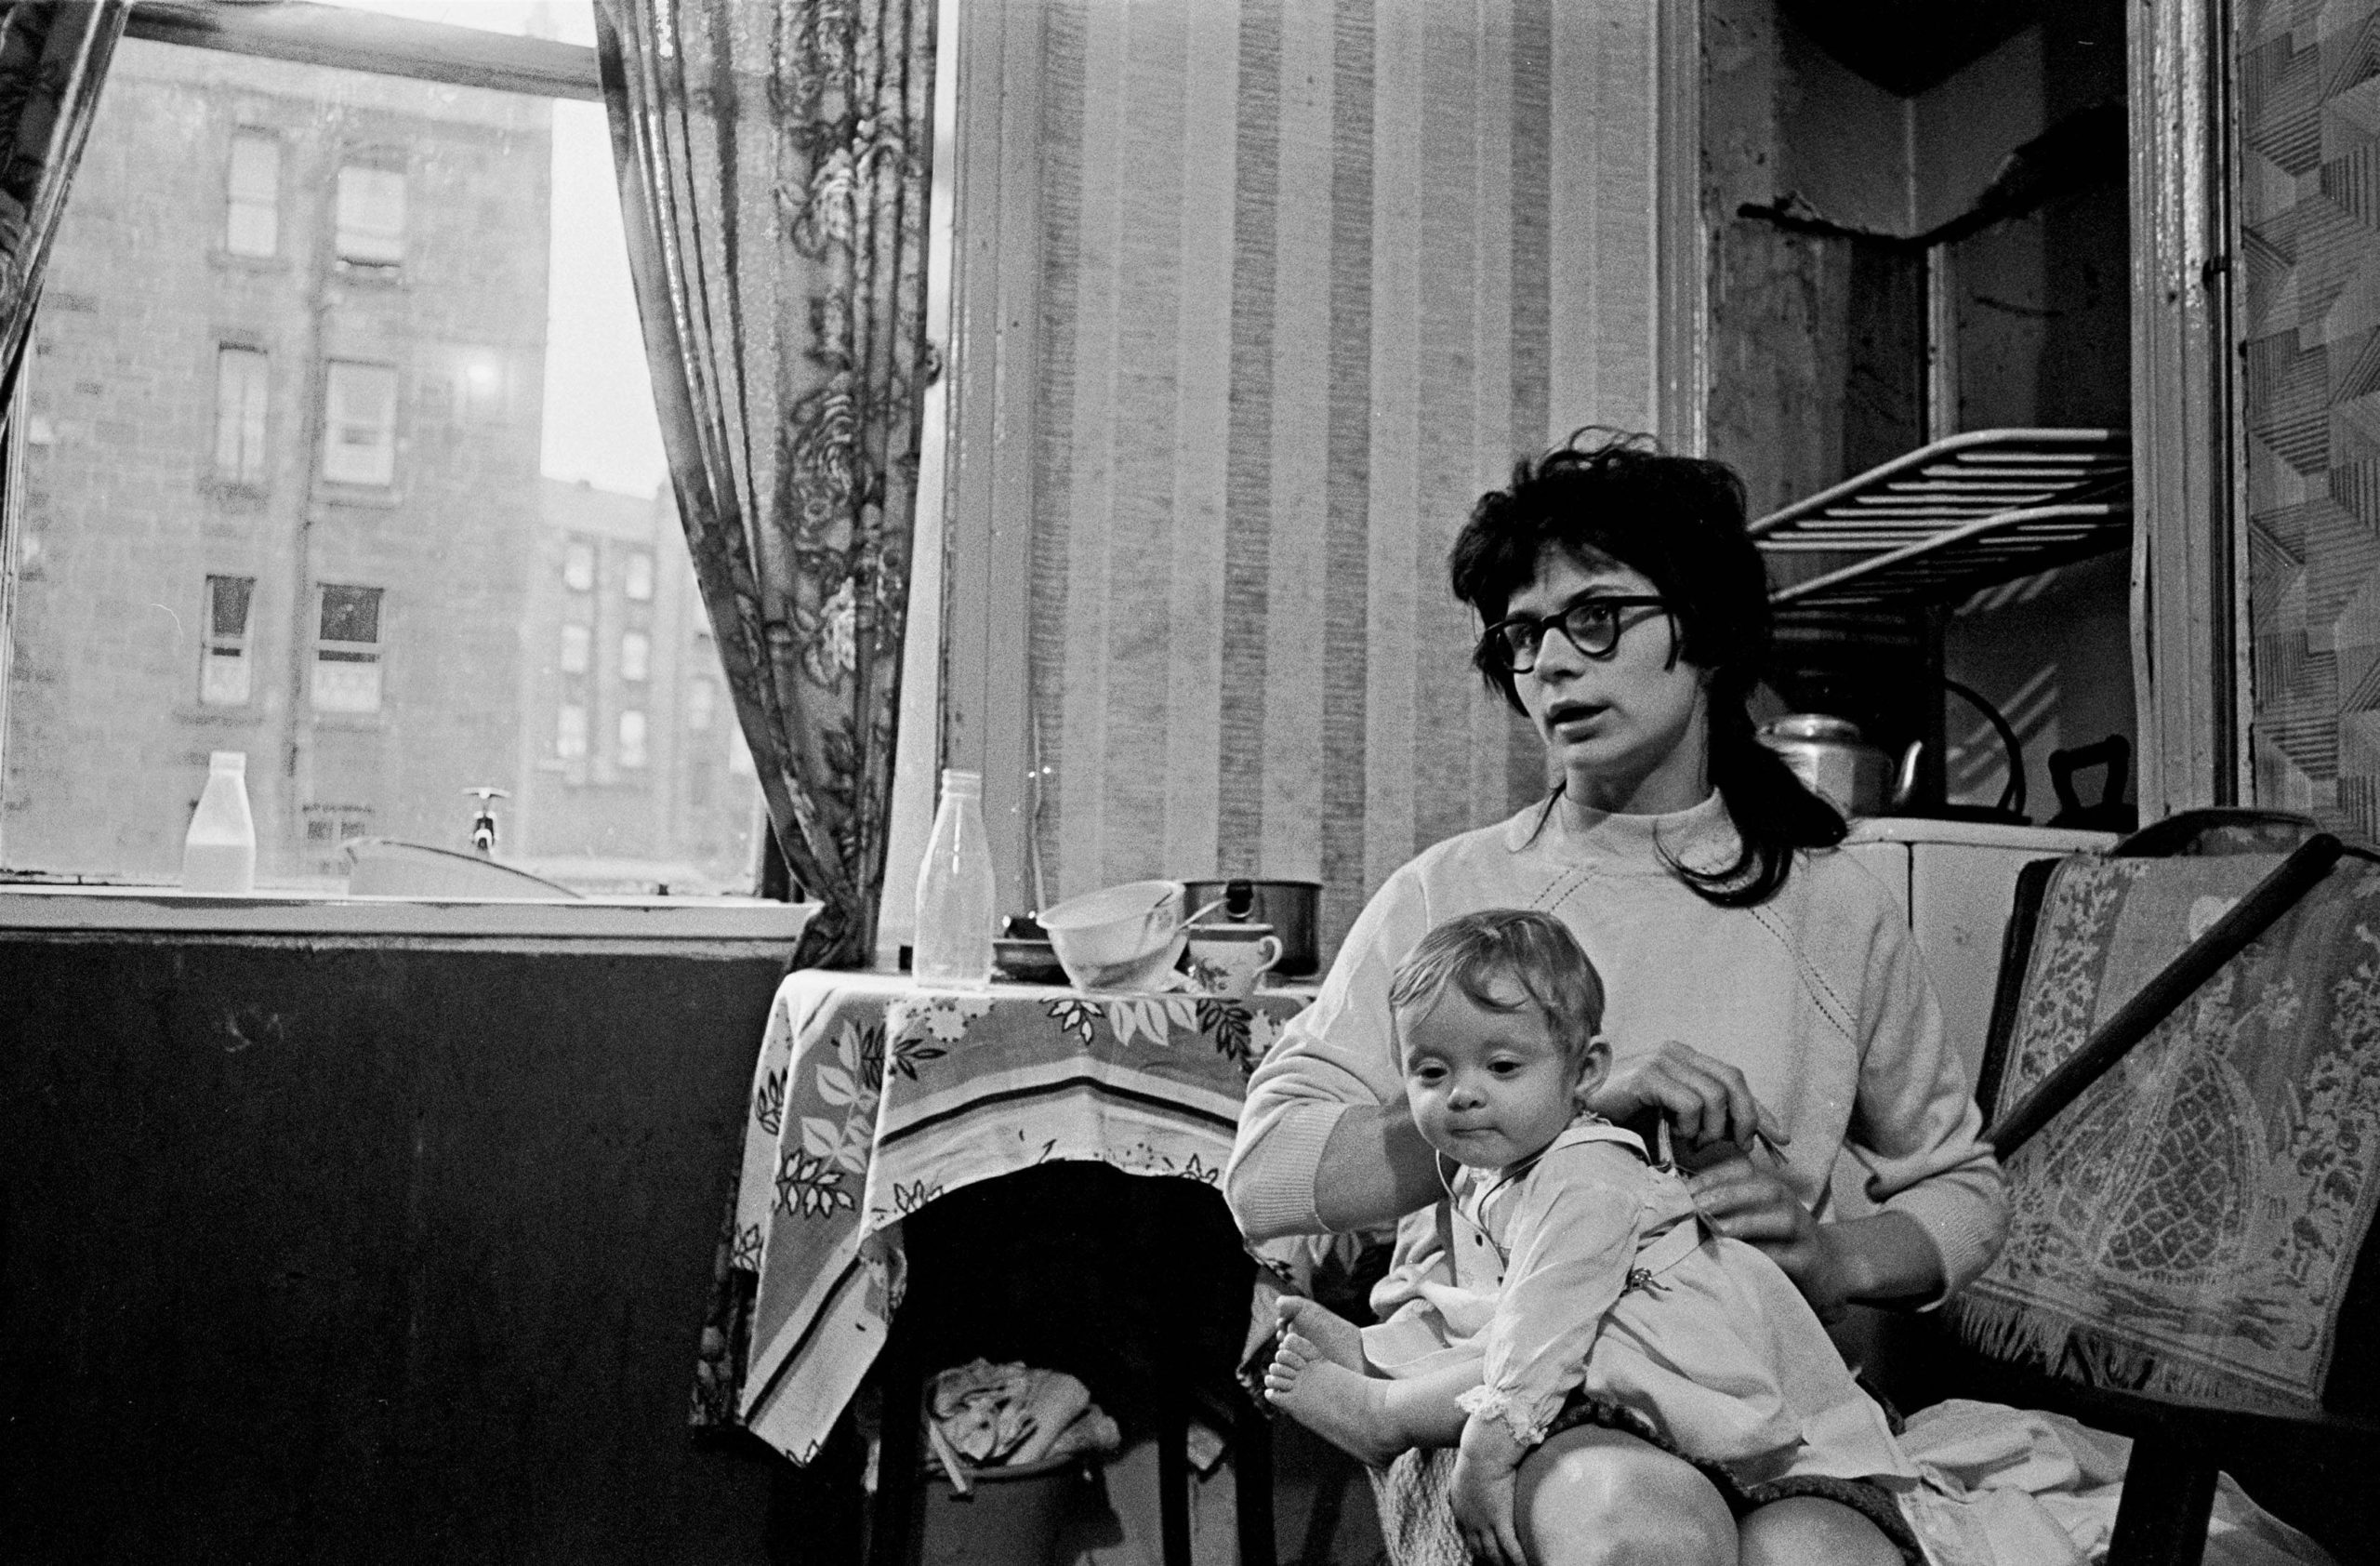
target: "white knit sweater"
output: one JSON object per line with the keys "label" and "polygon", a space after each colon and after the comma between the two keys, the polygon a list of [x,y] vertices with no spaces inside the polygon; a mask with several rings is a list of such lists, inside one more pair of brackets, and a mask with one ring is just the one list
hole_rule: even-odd
{"label": "white knit sweater", "polygon": [[1430,927],[1461,914],[1496,906],[1543,909],[1565,921],[1596,964],[1606,989],[1606,1031],[1619,1059],[1673,1040],[1736,1066],[1790,1134],[1785,1178],[1821,1221],[1834,1215],[1831,1193],[1845,1154],[1864,1165],[1867,1199],[1915,1220],[1935,1241],[1952,1292],[1984,1270],[1999,1248],[2006,1217],[2001,1172],[1979,1138],[1980,1116],[1944,1043],[1937,1002],[1898,909],[1884,886],[1847,856],[1822,851],[1799,855],[1782,892],[1755,909],[1719,909],[1694,893],[1670,868],[1673,858],[1705,868],[1732,861],[1737,834],[1715,793],[1699,807],[1666,816],[1607,816],[1580,830],[1536,804],[1503,823],[1443,841],[1393,873],[1353,926],[1314,1004],[1291,1022],[1251,1080],[1224,1188],[1241,1227],[1254,1240],[1321,1231],[1314,1188],[1324,1144],[1349,1106],[1394,1101],[1404,1094],[1385,1002],[1393,971]]}

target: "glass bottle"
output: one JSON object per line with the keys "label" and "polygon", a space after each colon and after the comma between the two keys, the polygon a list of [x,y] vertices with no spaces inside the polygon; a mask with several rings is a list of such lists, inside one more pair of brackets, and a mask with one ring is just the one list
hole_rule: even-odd
{"label": "glass bottle", "polygon": [[987,987],[993,971],[996,886],[981,807],[982,779],[979,772],[945,768],[941,775],[940,800],[917,887],[912,971],[919,984],[973,989]]}
{"label": "glass bottle", "polygon": [[245,785],[245,752],[219,750],[211,753],[208,780],[198,803],[185,839],[181,883],[185,890],[212,894],[248,894],[255,888],[256,832]]}

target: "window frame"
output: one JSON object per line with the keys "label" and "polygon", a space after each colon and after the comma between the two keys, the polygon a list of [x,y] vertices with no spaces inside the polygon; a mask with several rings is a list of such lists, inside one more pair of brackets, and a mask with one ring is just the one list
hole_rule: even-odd
{"label": "window frame", "polygon": [[[354,275],[394,278],[402,275],[409,245],[411,223],[409,160],[402,153],[377,148],[353,152],[341,159],[335,173],[331,219],[333,259],[341,270]],[[385,236],[360,222],[350,223],[350,206],[359,219],[370,215],[371,199],[361,192],[366,177],[376,177],[392,181],[394,220],[393,232]],[[387,238],[390,253],[377,254],[350,249],[350,234],[364,240]],[[358,193],[350,204],[350,189]],[[350,176],[358,177],[351,188]]]}
{"label": "window frame", "polygon": [[[482,32],[463,26],[317,6],[214,7],[135,4],[128,10],[123,35],[145,41],[551,100],[602,104],[604,96],[596,49],[576,44]],[[294,232],[282,219],[291,163],[285,139],[269,126],[234,127],[275,138],[272,256],[231,251],[229,157],[223,166],[225,211],[217,228],[218,254],[249,263],[287,262]],[[255,902],[285,911],[284,922],[256,926],[303,932],[325,916],[354,915],[359,932],[410,917],[385,908],[357,909],[312,893],[258,893]],[[218,898],[174,926],[246,928],[250,920]],[[301,584],[311,612],[312,647],[293,649],[293,657],[307,657],[335,644],[320,637],[323,585],[319,580]],[[83,887],[86,901],[120,890],[149,909],[149,886],[103,887]],[[381,619],[379,641],[365,645],[385,675],[390,622]],[[256,646],[259,595],[252,591],[247,626],[250,650]],[[329,715],[312,708],[311,668],[302,702],[303,716],[317,722]],[[402,410],[391,412],[391,448],[403,445]],[[454,911],[443,903],[424,930],[443,928]],[[11,420],[7,436],[20,446],[24,439],[24,420]],[[654,901],[696,908],[709,899],[664,896]],[[311,454],[314,481],[323,480],[320,445]],[[407,378],[398,375],[391,407],[403,399]],[[68,924],[87,917],[80,908],[61,915]],[[392,609],[383,589],[377,588],[384,617]],[[251,671],[251,705],[264,686]],[[319,406],[300,409],[300,422],[324,410]],[[511,915],[510,905],[489,905],[496,913]],[[407,229],[413,209],[407,187]]]}
{"label": "window frame", "polygon": [[[402,375],[398,365],[379,361],[327,356],[323,360],[322,394],[322,445],[316,458],[319,476],[324,484],[359,492],[393,493],[397,487],[397,448],[400,441],[399,412],[403,396]],[[362,478],[333,471],[333,453],[342,445],[342,431],[359,422],[340,418],[340,371],[379,371],[387,376],[385,435],[386,477]]]}
{"label": "window frame", "polygon": [[[253,708],[256,697],[255,621],[257,577],[208,572],[203,577],[201,616],[202,631],[197,697],[200,707],[230,712]],[[217,583],[245,583],[245,594],[237,632],[227,632],[221,630]],[[227,656],[237,660],[241,674],[241,693],[237,699],[221,699],[210,694],[218,658]]]}
{"label": "window frame", "polygon": [[[211,471],[217,484],[243,491],[260,491],[267,486],[271,462],[271,352],[253,342],[226,338],[218,340],[216,347],[215,443]],[[243,359],[255,361],[253,385],[244,389],[243,405],[235,415],[231,405],[230,366]],[[227,467],[225,447],[228,435],[235,448]]]}
{"label": "window frame", "polygon": [[[307,697],[309,710],[315,721],[379,723],[386,705],[387,675],[386,665],[388,595],[385,588],[362,584],[318,581],[313,584],[314,629],[308,672]],[[372,704],[369,708],[324,705],[321,697],[320,675],[325,664],[368,666],[374,670]],[[370,594],[373,639],[363,641],[331,637],[326,633],[331,592],[350,591]]]}
{"label": "window frame", "polygon": [[[246,261],[262,262],[281,259],[281,194],[284,147],[283,135],[271,127],[241,124],[232,128],[225,161],[225,216],[218,237],[223,254]],[[259,203],[253,193],[243,196],[240,176],[240,153],[243,146],[260,146],[271,153],[269,174],[270,192],[261,202],[267,240],[264,249],[245,249],[237,241],[240,231],[239,216],[244,208],[253,210]]]}

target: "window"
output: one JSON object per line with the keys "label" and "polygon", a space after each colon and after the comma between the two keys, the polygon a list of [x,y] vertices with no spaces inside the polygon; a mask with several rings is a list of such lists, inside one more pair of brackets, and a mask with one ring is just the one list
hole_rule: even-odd
{"label": "window", "polygon": [[645,682],[649,676],[650,654],[650,639],[645,632],[632,630],[623,634],[620,652],[620,678],[625,682]]}
{"label": "window", "polygon": [[227,482],[246,485],[261,485],[266,476],[266,454],[269,355],[262,351],[225,344],[218,350],[215,465],[217,475]]}
{"label": "window", "polygon": [[326,368],[326,406],[323,477],[335,483],[385,487],[393,482],[396,372],[390,366],[332,360]]}
{"label": "window", "polygon": [[227,215],[223,244],[228,251],[240,256],[270,258],[277,253],[278,206],[281,140],[270,132],[245,128],[233,132],[229,163]]}
{"label": "window", "polygon": [[[391,54],[373,16],[310,7],[306,26],[350,64],[306,64],[134,35],[117,43],[48,254],[36,374],[24,377],[23,534],[5,697],[0,876],[169,884],[178,873],[194,775],[216,748],[249,750],[260,886],[329,892],[344,884],[343,837],[383,832],[468,853],[469,786],[510,790],[502,851],[585,893],[737,892],[749,888],[756,782],[727,775],[727,691],[713,651],[691,664],[693,622],[675,619],[688,566],[672,524],[603,104],[546,95],[553,50],[522,31],[593,45],[593,0],[427,7],[367,0],[375,7],[498,25],[450,57]],[[467,82],[351,69],[355,61],[442,71],[444,59],[511,59],[511,77]],[[719,687],[711,732],[686,737],[677,704],[696,673]],[[617,769],[621,709],[645,716],[645,765]],[[621,636],[633,628],[652,639],[644,683],[618,682]],[[627,600],[631,555],[651,556],[652,599]],[[700,764],[715,776],[709,803],[690,804],[687,776]]]}
{"label": "window", "polygon": [[687,687],[685,708],[685,725],[691,732],[708,732],[714,720],[716,698],[716,686],[707,679],[695,679]]}
{"label": "window", "polygon": [[382,706],[379,624],[382,589],[325,584],[320,590],[319,630],[311,686],[312,706],[317,711],[337,713],[377,713]]}
{"label": "window", "polygon": [[588,710],[584,705],[565,704],[557,710],[554,743],[554,752],[557,757],[567,760],[583,758],[587,755],[588,730]]}
{"label": "window", "polygon": [[406,229],[406,179],[401,170],[351,164],[339,168],[337,192],[337,253],[343,261],[376,267],[394,267],[403,261]]}
{"label": "window", "polygon": [[252,660],[249,655],[249,629],[255,578],[247,577],[210,576],[206,577],[206,634],[202,656],[200,699],[205,705],[240,706],[247,704],[252,693]]}
{"label": "window", "polygon": [[559,666],[562,672],[572,674],[585,674],[589,669],[591,638],[589,628],[582,624],[566,624],[562,627]]}
{"label": "window", "polygon": [[654,557],[647,551],[635,551],[628,555],[626,564],[625,593],[629,600],[645,601],[652,599],[654,586]]}
{"label": "window", "polygon": [[641,768],[647,763],[647,724],[645,712],[629,709],[619,713],[617,727],[618,741],[617,755],[618,764],[625,768]]}

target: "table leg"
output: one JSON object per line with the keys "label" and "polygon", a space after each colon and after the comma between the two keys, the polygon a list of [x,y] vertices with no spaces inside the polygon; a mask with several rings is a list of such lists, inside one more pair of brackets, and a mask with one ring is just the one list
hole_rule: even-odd
{"label": "table leg", "polygon": [[878,1364],[882,1413],[868,1566],[910,1566],[916,1556],[923,1473],[920,1427],[924,1367],[913,1343],[896,1326]]}
{"label": "table leg", "polygon": [[1178,1385],[1165,1387],[1160,1395],[1157,1443],[1161,1556],[1164,1566],[1191,1566],[1190,1511],[1193,1480],[1187,1454],[1187,1425],[1190,1408]]}
{"label": "table leg", "polygon": [[1243,1397],[1236,1400],[1232,1456],[1236,1500],[1238,1566],[1276,1566],[1272,1426],[1265,1414]]}
{"label": "table leg", "polygon": [[2108,1566],[2201,1566],[2217,1473],[2214,1459],[2206,1452],[2165,1430],[2146,1432],[2135,1440],[2125,1473],[2122,1497],[2110,1541]]}

